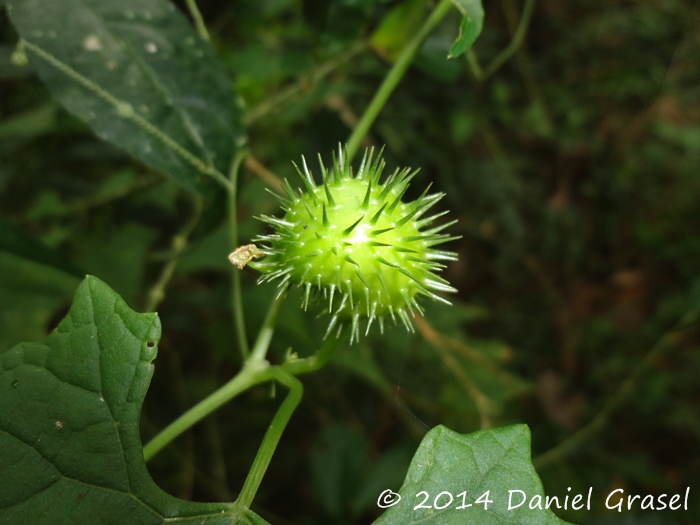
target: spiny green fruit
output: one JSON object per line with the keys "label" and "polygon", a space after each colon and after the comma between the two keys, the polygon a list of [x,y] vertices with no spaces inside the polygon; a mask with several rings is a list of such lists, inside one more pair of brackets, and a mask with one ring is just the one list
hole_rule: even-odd
{"label": "spiny green fruit", "polygon": [[334,155],[332,168],[327,170],[320,159],[322,183],[317,186],[302,156],[303,172],[295,165],[306,191],[295,191],[286,180],[284,186],[288,199],[278,197],[286,214],[282,219],[266,216],[258,217],[276,230],[273,234],[261,236],[254,241],[270,243],[260,251],[267,257],[249,265],[263,273],[260,282],[282,279],[279,286],[284,289],[290,284],[297,284],[303,288],[302,307],[307,308],[312,291],[319,292],[328,303],[327,310],[332,316],[326,335],[344,320],[351,321],[351,342],[359,336],[360,319],[368,318],[366,334],[374,320],[378,319],[382,334],[384,316],[398,317],[409,330],[413,330],[409,316],[423,311],[416,298],[419,294],[451,304],[433,292],[457,292],[447,281],[437,275],[445,266],[438,261],[457,261],[457,253],[434,249],[436,245],[458,238],[439,233],[457,220],[426,230],[422,229],[447,212],[420,219],[442,197],[442,193],[427,195],[429,186],[417,200],[405,204],[401,200],[417,171],[397,170],[382,183],[380,179],[385,163],[380,154],[373,160],[373,150],[366,151],[358,172],[354,174],[343,150],[339,149],[338,156]]}

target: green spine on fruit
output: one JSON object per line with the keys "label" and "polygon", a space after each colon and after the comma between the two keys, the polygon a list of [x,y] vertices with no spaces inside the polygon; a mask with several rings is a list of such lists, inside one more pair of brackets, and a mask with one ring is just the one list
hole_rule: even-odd
{"label": "green spine on fruit", "polygon": [[340,330],[344,319],[351,322],[351,342],[359,337],[360,319],[368,319],[366,334],[376,318],[383,334],[385,316],[390,316],[396,322],[398,317],[408,330],[413,330],[410,315],[423,311],[416,298],[421,295],[451,304],[434,292],[457,292],[447,281],[436,274],[446,267],[440,261],[457,261],[457,253],[434,248],[440,244],[458,238],[440,232],[458,221],[448,222],[426,230],[433,221],[448,212],[444,212],[425,218],[421,217],[445,195],[441,193],[428,195],[429,186],[416,201],[405,203],[401,200],[416,172],[409,169],[396,170],[381,183],[380,179],[385,163],[380,154],[374,159],[373,150],[366,151],[358,171],[354,174],[343,150],[339,149],[331,169],[327,170],[320,159],[322,183],[317,185],[303,158],[301,170],[295,165],[305,189],[295,191],[285,179],[284,188],[288,198],[278,197],[285,212],[283,219],[263,215],[259,219],[274,227],[274,233],[256,238],[255,242],[270,243],[260,248],[265,259],[248,264],[263,273],[258,282],[280,279],[279,287],[284,290],[293,283],[303,288],[302,306],[306,310],[311,296],[320,293],[328,304],[327,311],[332,315],[326,335],[336,327]]}

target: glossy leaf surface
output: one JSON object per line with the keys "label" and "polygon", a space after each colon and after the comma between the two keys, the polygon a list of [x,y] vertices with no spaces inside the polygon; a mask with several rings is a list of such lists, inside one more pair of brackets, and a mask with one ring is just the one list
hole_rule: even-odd
{"label": "glossy leaf surface", "polygon": [[56,98],[72,113],[84,121],[102,138],[127,151],[153,168],[174,177],[185,186],[201,190],[209,183],[206,176],[227,173],[236,149],[245,143],[245,134],[239,122],[240,112],[236,105],[231,83],[209,45],[200,39],[181,13],[167,0],[125,0],[118,2],[103,0],[12,0],[7,3],[10,16],[25,43],[25,49],[31,64]]}

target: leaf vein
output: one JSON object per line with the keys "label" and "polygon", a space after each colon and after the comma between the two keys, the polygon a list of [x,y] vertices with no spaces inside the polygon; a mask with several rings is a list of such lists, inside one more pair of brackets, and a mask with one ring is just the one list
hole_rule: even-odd
{"label": "leaf vein", "polygon": [[22,38],[21,44],[45,61],[109,104],[113,106],[120,117],[130,121],[165,145],[202,174],[210,176],[226,188],[230,190],[230,183],[226,177],[215,168],[193,154],[164,132],[140,115],[136,113],[131,104],[118,98],[106,90],[94,81],[86,77],[39,46]]}

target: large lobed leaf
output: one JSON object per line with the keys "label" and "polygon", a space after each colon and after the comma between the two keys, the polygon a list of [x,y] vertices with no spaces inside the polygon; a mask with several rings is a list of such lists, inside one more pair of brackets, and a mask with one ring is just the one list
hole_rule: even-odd
{"label": "large lobed leaf", "polygon": [[[545,507],[544,490],[530,460],[530,433],[527,425],[514,425],[509,427],[483,430],[465,436],[439,425],[427,433],[414,457],[403,485],[399,492],[401,498],[384,498],[384,504],[395,502],[373,525],[405,525],[418,524],[465,525],[567,525]],[[522,490],[527,496],[527,501],[521,506],[509,510],[509,494],[510,490]],[[529,503],[538,494],[542,499],[542,509],[531,509]],[[513,508],[523,499],[519,493],[513,493]],[[430,508],[416,508],[419,504]],[[492,502],[485,504],[485,498]]]}
{"label": "large lobed leaf", "polygon": [[170,175],[186,186],[201,190],[207,186],[203,175],[227,173],[236,149],[246,142],[231,83],[209,45],[196,34],[184,17],[169,0],[8,0],[7,5],[11,18],[22,38],[33,66],[55,96],[74,114],[83,120],[102,138],[126,150],[153,168]]}
{"label": "large lobed leaf", "polygon": [[93,525],[106,524],[154,525],[172,521],[187,524],[265,523],[258,516],[231,503],[193,503],[174,498],[157,487],[148,473],[143,457],[138,425],[142,403],[152,376],[161,326],[156,314],[134,313],[119,296],[96,277],[87,277],[80,286],[68,315],[42,344],[24,343],[0,354],[0,524],[55,525],[64,523]]}

